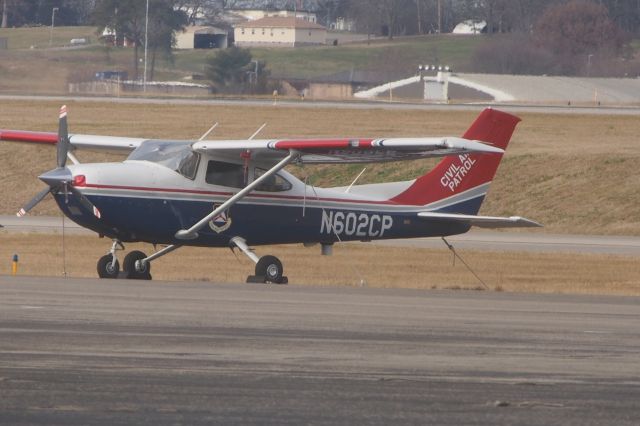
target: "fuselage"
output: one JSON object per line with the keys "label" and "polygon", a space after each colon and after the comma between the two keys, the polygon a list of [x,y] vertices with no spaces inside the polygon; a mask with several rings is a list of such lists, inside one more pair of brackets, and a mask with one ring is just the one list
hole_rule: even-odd
{"label": "fuselage", "polygon": [[386,194],[409,186],[412,182],[399,182],[377,186],[367,185],[350,188],[318,188],[307,185],[286,171],[281,171],[270,181],[248,195],[200,231],[197,239],[186,241],[176,239],[175,234],[179,229],[187,229],[229,198],[268,167],[252,161],[245,163],[203,156],[185,166],[177,167],[152,161],[130,160],[118,163],[80,164],[68,167],[74,176],[85,176],[76,187],[100,210],[100,218],[83,208],[74,197],[67,197],[62,193],[56,194],[56,201],[63,212],[75,222],[100,234],[126,242],[141,241],[153,243],[219,247],[227,246],[232,237],[242,237],[251,245],[295,243],[329,243],[344,241],[444,236],[467,232],[469,226],[458,223],[432,221],[426,222],[417,217],[417,213],[425,210],[463,213],[477,210],[484,196],[481,192],[438,202],[428,206],[402,205],[392,202]]}

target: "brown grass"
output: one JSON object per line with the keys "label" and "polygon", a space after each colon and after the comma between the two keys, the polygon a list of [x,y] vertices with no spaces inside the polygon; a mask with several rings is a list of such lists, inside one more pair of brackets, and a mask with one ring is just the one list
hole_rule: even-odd
{"label": "brown grass", "polygon": [[[333,257],[319,256],[319,248],[304,248],[300,245],[259,247],[258,255],[275,254],[284,262],[286,272],[292,284],[336,285],[426,289],[477,289],[483,287],[458,260],[453,266],[451,254],[446,250],[396,248],[362,244],[342,244],[335,247]],[[466,251],[461,254],[492,291],[631,295],[640,295],[640,270],[637,266],[637,258],[621,256],[517,253]],[[253,273],[253,264],[241,253],[237,258],[227,249],[184,248],[153,263],[152,272],[155,280],[192,280],[218,282],[244,282],[248,274]],[[10,274],[12,254],[19,253],[19,275],[61,276],[63,272],[61,235],[10,234],[0,231],[0,275]],[[109,248],[110,240],[78,235],[66,237],[66,270],[70,277],[96,277],[95,263]],[[127,244],[127,250],[141,249],[147,253],[153,252],[149,245]]]}
{"label": "brown grass", "polygon": [[[545,231],[588,234],[640,235],[640,169],[636,165],[640,159],[640,121],[633,116],[550,115],[525,113],[515,135],[482,210],[484,214],[523,215],[544,223]],[[70,102],[70,125],[73,132],[80,133],[137,136],[155,138],[198,138],[215,120],[221,123],[215,134],[215,138],[245,138],[264,122],[269,124],[260,137],[369,136],[461,135],[477,114],[473,112],[421,111],[392,111],[373,108],[365,110],[281,107],[143,105],[84,102]],[[52,149],[14,144],[0,144],[0,186],[4,191],[0,214],[13,213],[43,186],[35,177],[55,165],[55,153]],[[55,131],[58,102],[3,101],[0,107],[0,128]],[[360,182],[409,179],[423,173],[433,162],[423,161],[403,164],[376,165],[368,168]],[[308,175],[316,185],[346,185],[361,171],[360,166],[334,167],[308,167],[299,173]],[[35,214],[54,214],[57,208],[50,202],[37,207]],[[105,160],[113,157],[79,152],[81,160]]]}

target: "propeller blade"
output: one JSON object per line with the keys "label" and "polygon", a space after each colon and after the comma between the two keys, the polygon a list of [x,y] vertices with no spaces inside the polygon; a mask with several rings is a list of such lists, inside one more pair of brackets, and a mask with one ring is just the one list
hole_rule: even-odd
{"label": "propeller blade", "polygon": [[67,153],[69,149],[69,141],[67,121],[67,108],[65,104],[60,108],[59,121],[58,137],[57,150],[57,164],[59,168],[64,168],[66,164],[67,158]]}
{"label": "propeller blade", "polygon": [[101,214],[99,210],[91,203],[87,197],[82,194],[79,190],[72,186],[68,186],[67,188],[78,200],[85,209],[93,213],[96,218],[101,218]]}
{"label": "propeller blade", "polygon": [[48,193],[50,192],[50,188],[46,188],[39,193],[34,197],[23,207],[15,214],[19,217],[25,216],[32,208],[45,198]]}

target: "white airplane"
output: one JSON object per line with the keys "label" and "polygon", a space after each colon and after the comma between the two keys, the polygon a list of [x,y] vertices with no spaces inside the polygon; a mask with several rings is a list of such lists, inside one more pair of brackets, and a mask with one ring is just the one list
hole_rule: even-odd
{"label": "white airplane", "polygon": [[[102,278],[151,279],[151,262],[183,246],[222,247],[238,248],[255,263],[255,274],[247,279],[251,282],[287,283],[282,263],[273,255],[258,257],[250,246],[297,243],[320,244],[322,254],[330,254],[333,243],[346,241],[448,236],[467,232],[473,226],[494,228],[540,226],[535,222],[519,217],[494,217],[477,215],[519,118],[494,109],[485,109],[462,137],[362,139],[204,140],[178,141],[72,134],[67,133],[67,111],[64,105],[60,111],[58,133],[0,130],[0,140],[57,145],[57,168],[38,176],[48,186],[21,209],[18,215],[23,216],[50,192],[63,213],[76,223],[113,240],[109,253],[97,260],[97,273]],[[432,170],[414,180],[333,188],[319,188],[307,185],[283,169],[289,164],[348,163],[365,163],[420,159],[429,157],[444,157]],[[79,163],[74,151],[82,149],[131,152],[125,161],[109,163]],[[116,253],[124,248],[123,243],[141,241],[164,247],[150,255],[137,251],[129,252],[124,259],[122,275]],[[67,167],[68,157],[74,164]]]}

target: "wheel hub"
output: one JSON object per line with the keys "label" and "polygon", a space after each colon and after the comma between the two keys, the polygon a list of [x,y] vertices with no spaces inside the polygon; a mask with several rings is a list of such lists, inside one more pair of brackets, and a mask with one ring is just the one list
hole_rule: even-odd
{"label": "wheel hub", "polygon": [[274,277],[278,275],[278,269],[277,265],[271,264],[273,265],[269,265],[267,269],[267,273],[269,277]]}

